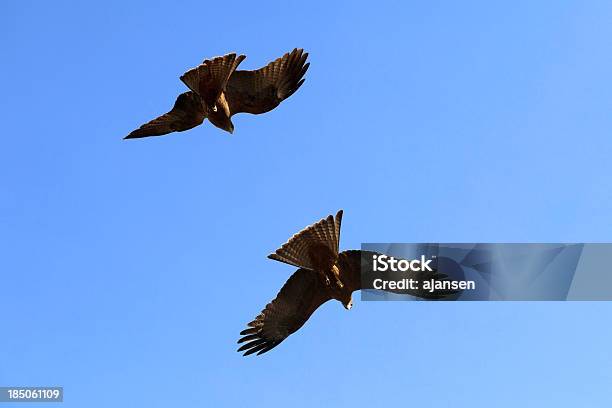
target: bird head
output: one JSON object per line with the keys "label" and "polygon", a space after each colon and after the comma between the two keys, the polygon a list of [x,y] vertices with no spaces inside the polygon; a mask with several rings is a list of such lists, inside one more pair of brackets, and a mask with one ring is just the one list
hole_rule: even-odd
{"label": "bird head", "polygon": [[350,295],[349,294],[348,299],[344,299],[343,298],[342,303],[346,310],[350,310],[351,309],[353,305],[352,296]]}
{"label": "bird head", "polygon": [[228,132],[231,134],[234,130],[234,126],[230,118],[222,114],[217,113],[215,114],[209,114],[208,118],[212,124],[219,128]]}

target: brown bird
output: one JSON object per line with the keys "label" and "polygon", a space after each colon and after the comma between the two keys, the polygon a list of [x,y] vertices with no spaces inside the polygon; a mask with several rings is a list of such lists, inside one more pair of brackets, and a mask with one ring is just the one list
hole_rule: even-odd
{"label": "brown bird", "polygon": [[234,128],[231,118],[234,114],[241,113],[261,114],[270,111],[295,92],[304,82],[303,77],[310,65],[306,61],[308,54],[301,49],[295,49],[263,67],[255,71],[237,70],[238,65],[247,57],[233,53],[211,59],[188,71],[180,78],[191,90],[178,96],[173,108],[165,114],[143,125],[129,134],[125,139],[164,135],[173,132],[185,131],[200,125],[207,118],[217,127],[233,134]]}
{"label": "brown bird", "polygon": [[[316,309],[328,300],[335,299],[341,302],[346,309],[350,310],[352,306],[352,292],[362,289],[361,265],[363,256],[364,262],[371,262],[373,255],[379,255],[374,252],[355,250],[339,251],[340,230],[343,211],[339,210],[335,217],[330,215],[296,234],[277,250],[267,257],[295,266],[299,268],[286,282],[274,300],[268,304],[256,318],[248,324],[248,328],[242,331],[238,343],[246,343],[237,350],[246,356],[254,353],[261,354],[274,348],[290,335],[302,327]],[[408,290],[401,292],[423,298],[436,299],[443,298],[457,291],[437,290],[432,292],[420,290]],[[441,281],[448,279],[446,275],[434,272],[402,272],[403,277],[424,280],[434,279]]]}

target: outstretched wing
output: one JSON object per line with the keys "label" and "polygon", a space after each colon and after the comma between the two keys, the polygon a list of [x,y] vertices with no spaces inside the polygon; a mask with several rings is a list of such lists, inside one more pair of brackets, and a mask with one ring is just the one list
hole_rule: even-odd
{"label": "outstretched wing", "polygon": [[197,96],[192,92],[186,92],[178,96],[171,111],[143,125],[138,129],[133,131],[123,139],[139,138],[164,135],[172,132],[183,131],[190,129],[199,125],[204,121],[205,115]]}
{"label": "outstretched wing", "polygon": [[[371,283],[373,279],[381,277],[381,272],[372,272],[373,255],[382,255],[373,251],[350,250],[340,252],[338,261],[340,266],[342,280],[348,288],[352,291],[364,289],[372,289],[366,283]],[[410,289],[386,290],[393,293],[404,294],[426,299],[441,299],[458,292],[454,290],[445,290],[439,289],[432,292],[422,289],[422,282],[431,280],[444,281],[449,279],[446,274],[438,273],[435,268],[433,271],[424,271],[420,272],[410,271],[393,273],[389,272],[385,274],[394,280],[407,279],[413,279],[419,282],[419,289],[411,290]],[[362,275],[362,265],[364,266]]]}
{"label": "outstretched wing", "polygon": [[337,258],[340,238],[340,230],[343,211],[339,210],[335,217],[330,215],[296,234],[272,254],[268,255],[268,258],[293,265],[302,268],[314,270],[325,270],[332,266]]}
{"label": "outstretched wing", "polygon": [[216,57],[211,60],[206,60],[198,66],[184,73],[180,78],[190,89],[201,97],[210,108],[214,107],[216,102],[222,91],[224,91],[228,80],[236,68],[246,57],[243,55],[237,56],[234,52],[221,57]]}
{"label": "outstretched wing", "polygon": [[316,272],[305,269],[298,269],[286,282],[274,300],[268,304],[255,320],[248,323],[249,327],[240,333],[241,337],[237,343],[245,343],[238,349],[239,353],[243,351],[245,356],[253,353],[262,354],[275,347],[291,334],[300,329],[316,309],[330,299],[328,292],[320,281]]}
{"label": "outstretched wing", "polygon": [[310,64],[305,62],[309,53],[304,53],[302,49],[295,49],[258,70],[250,71],[235,71],[231,76],[227,84],[225,95],[232,115],[237,113],[244,112],[254,114],[259,114],[267,112],[273,109],[290,96],[301,86],[304,81],[303,77]]}

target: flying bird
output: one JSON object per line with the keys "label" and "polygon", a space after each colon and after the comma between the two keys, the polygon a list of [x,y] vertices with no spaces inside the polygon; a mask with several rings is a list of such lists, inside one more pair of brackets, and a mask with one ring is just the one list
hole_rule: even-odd
{"label": "flying bird", "polygon": [[297,91],[304,81],[303,77],[310,65],[306,61],[309,54],[300,49],[295,49],[260,69],[252,71],[235,69],[247,57],[233,53],[205,61],[198,66],[184,73],[180,78],[190,90],[179,95],[170,111],[143,125],[129,134],[124,139],[158,136],[191,129],[203,123],[207,117],[213,125],[233,134],[234,128],[231,117],[238,113],[262,114],[275,108],[284,100]]}
{"label": "flying bird", "polygon": [[[254,353],[261,354],[273,349],[290,335],[300,329],[319,306],[332,299],[339,300],[348,311],[352,306],[352,292],[362,289],[361,261],[369,262],[376,253],[368,251],[354,250],[339,251],[340,230],[343,211],[339,210],[335,217],[331,215],[307,227],[292,237],[272,254],[267,257],[299,268],[287,281],[278,294],[240,334],[239,344],[245,343],[237,350],[246,356]],[[439,299],[457,292],[448,290],[438,290],[431,292],[421,289],[402,291],[414,296],[431,299]],[[434,270],[430,272],[403,272],[403,277],[421,280],[435,280],[442,281],[447,279],[447,275],[439,274]]]}

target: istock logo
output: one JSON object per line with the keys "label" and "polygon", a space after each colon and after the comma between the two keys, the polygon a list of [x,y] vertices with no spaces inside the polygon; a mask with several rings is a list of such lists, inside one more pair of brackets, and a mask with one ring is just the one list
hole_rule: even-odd
{"label": "istock logo", "polygon": [[432,259],[426,259],[424,255],[421,255],[420,259],[407,260],[403,259],[398,260],[393,257],[385,255],[373,255],[373,271],[383,272],[388,271],[396,272],[399,271],[403,272],[410,271],[418,272],[427,271],[433,272],[433,269],[429,265],[432,261]]}

